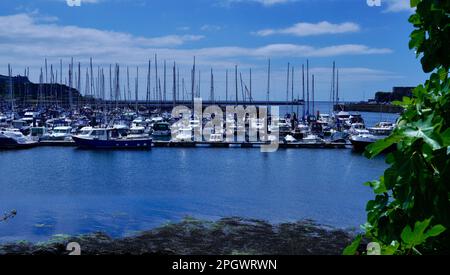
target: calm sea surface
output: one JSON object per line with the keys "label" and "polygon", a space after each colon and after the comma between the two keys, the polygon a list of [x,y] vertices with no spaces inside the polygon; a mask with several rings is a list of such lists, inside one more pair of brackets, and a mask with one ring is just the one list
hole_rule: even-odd
{"label": "calm sea surface", "polygon": [[[104,151],[100,152],[81,150],[73,148],[41,148],[18,151],[0,151],[0,214],[16,208],[17,217],[0,224],[0,242],[19,240],[39,241],[47,239],[56,234],[76,234],[103,231],[115,236],[124,236],[179,220],[187,216],[211,220],[229,216],[238,216],[263,219],[273,222],[295,221],[301,219],[312,219],[323,224],[345,228],[357,227],[365,221],[365,203],[373,197],[370,189],[362,184],[366,181],[378,178],[386,167],[383,158],[369,160],[347,149],[282,149],[275,153],[265,154],[256,149],[229,148],[225,149],[201,148],[155,148],[151,151]],[[379,121],[380,115],[362,113],[369,125]],[[396,115],[384,115],[383,120],[394,120]]]}

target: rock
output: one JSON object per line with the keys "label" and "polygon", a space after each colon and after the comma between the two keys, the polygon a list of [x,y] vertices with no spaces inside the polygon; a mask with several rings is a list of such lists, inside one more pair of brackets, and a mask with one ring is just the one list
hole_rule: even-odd
{"label": "rock", "polygon": [[85,255],[185,255],[230,255],[234,254],[269,255],[326,255],[341,254],[343,250],[352,241],[352,234],[346,231],[323,227],[311,221],[303,221],[273,225],[261,220],[247,219],[235,217],[221,219],[215,222],[197,220],[190,218],[175,224],[171,224],[147,231],[132,237],[114,239],[104,233],[100,232],[74,237],[54,239],[46,243],[37,245],[28,243],[7,244],[0,246],[0,255],[18,254],[23,255],[29,254],[36,255],[67,255],[66,246],[69,242],[78,242],[81,247],[81,253]]}

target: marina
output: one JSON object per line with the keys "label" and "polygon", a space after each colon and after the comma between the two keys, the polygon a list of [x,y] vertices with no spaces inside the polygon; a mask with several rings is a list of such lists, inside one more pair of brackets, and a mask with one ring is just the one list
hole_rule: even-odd
{"label": "marina", "polygon": [[[241,78],[241,91],[235,77],[234,99],[216,100],[213,86],[208,100],[203,100],[195,87],[183,100],[178,98],[176,80],[174,80],[172,100],[159,84],[143,101],[137,96],[132,100],[130,89],[119,90],[120,68],[116,65],[111,81],[111,94],[107,97],[104,72],[100,68],[97,75],[87,70],[85,91],[79,90],[80,84],[73,85],[73,66],[71,61],[68,86],[58,83],[44,83],[42,74],[35,93],[19,94],[16,90],[26,91],[31,84],[26,77],[8,75],[0,111],[0,165],[7,176],[0,187],[9,191],[0,193],[0,209],[17,209],[16,224],[0,232],[0,243],[22,239],[41,241],[59,234],[79,234],[101,231],[114,237],[123,237],[137,231],[156,227],[166,222],[179,221],[188,216],[213,220],[229,216],[260,218],[275,223],[295,220],[301,218],[312,219],[321,224],[343,229],[353,228],[364,221],[364,202],[370,198],[370,192],[360,183],[373,179],[387,166],[381,157],[373,162],[361,156],[366,146],[388,135],[395,129],[397,113],[351,112],[334,109],[339,102],[339,77],[335,62],[331,69],[333,75],[330,101],[315,101],[314,76],[309,74],[309,60],[299,76],[303,83],[297,97],[294,96],[293,67],[289,64],[288,71],[286,100],[270,100],[270,60],[268,70],[267,100],[256,100]],[[332,200],[327,199],[332,186],[336,189]],[[98,82],[97,86],[90,82],[94,79]]]}
{"label": "marina", "polygon": [[[196,147],[200,146],[223,147],[237,146],[242,148],[265,147],[275,143],[278,148],[348,148],[352,146],[354,150],[361,151],[369,144],[389,135],[395,129],[395,121],[379,121],[376,127],[366,127],[363,116],[358,112],[349,112],[335,109],[339,104],[339,70],[333,61],[330,96],[331,100],[325,108],[315,101],[315,81],[314,74],[310,75],[308,59],[306,66],[302,65],[301,77],[302,83],[301,89],[302,95],[294,96],[294,68],[288,65],[286,101],[270,100],[270,85],[271,63],[269,59],[267,74],[267,100],[255,100],[252,94],[250,72],[250,90],[243,81],[240,72],[241,92],[238,87],[238,68],[235,66],[235,100],[216,100],[214,94],[214,75],[211,69],[211,91],[209,100],[203,101],[198,90],[192,88],[189,100],[180,100],[177,82],[176,65],[174,64],[172,101],[167,98],[166,84],[163,91],[156,85],[153,95],[150,88],[151,60],[149,64],[147,82],[147,98],[144,102],[138,95],[138,69],[135,77],[136,87],[134,101],[132,100],[130,88],[124,90],[123,98],[129,98],[123,101],[119,84],[120,79],[120,66],[116,63],[113,78],[110,66],[110,94],[108,99],[105,94],[106,88],[104,70],[99,68],[97,78],[92,71],[92,58],[86,76],[86,89],[83,95],[80,89],[80,64],[78,64],[78,78],[76,88],[72,88],[74,67],[72,58],[69,68],[69,87],[58,82],[42,83],[43,77],[42,71],[37,94],[30,92],[19,94],[14,89],[25,90],[32,84],[28,79],[29,70],[25,70],[25,76],[12,77],[12,68],[8,66],[9,76],[2,76],[9,93],[3,93],[3,97],[10,100],[2,100],[1,125],[3,136],[0,140],[0,148],[14,149],[38,146],[75,146],[87,149],[149,149],[153,147]],[[195,75],[196,67],[195,57],[191,75]],[[127,66],[126,80],[129,87],[129,70]],[[155,69],[157,78],[157,58],[155,54]],[[164,62],[164,80],[166,80],[166,63]],[[196,79],[191,77],[192,87],[194,87]],[[97,80],[97,86],[93,87],[92,80]],[[45,70],[47,73],[47,60],[45,60]]]}

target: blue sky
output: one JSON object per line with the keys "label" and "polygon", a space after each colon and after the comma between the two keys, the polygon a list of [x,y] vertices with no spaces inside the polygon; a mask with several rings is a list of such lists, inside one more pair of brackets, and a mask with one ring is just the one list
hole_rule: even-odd
{"label": "blue sky", "polygon": [[[6,74],[8,62],[12,65],[14,74],[23,73],[25,67],[30,67],[31,80],[37,82],[40,70],[45,58],[59,70],[59,58],[64,60],[64,79],[67,75],[67,65],[71,57],[82,64],[84,77],[89,58],[93,57],[94,65],[109,68],[109,64],[120,63],[123,72],[129,65],[133,79],[137,65],[140,69],[140,97],[145,96],[147,61],[158,53],[160,73],[162,70],[162,60],[168,60],[168,91],[171,91],[171,67],[174,61],[178,64],[181,76],[189,84],[192,59],[196,56],[201,76],[201,94],[208,99],[210,86],[209,68],[214,68],[215,96],[225,99],[225,69],[230,70],[230,88],[234,80],[233,70],[236,63],[247,87],[249,84],[249,68],[253,70],[253,94],[255,98],[265,99],[267,78],[267,59],[272,61],[271,98],[284,99],[286,95],[286,73],[288,61],[294,66],[294,89],[297,96],[301,91],[301,66],[309,58],[311,70],[316,79],[316,100],[329,100],[332,62],[336,61],[340,74],[341,100],[359,100],[371,98],[377,90],[391,91],[392,86],[418,85],[426,78],[414,53],[408,49],[408,36],[412,29],[407,20],[411,12],[408,6],[409,0],[381,0],[381,7],[369,7],[365,0],[154,0],[81,0],[81,7],[69,7],[65,0],[1,0],[0,7],[0,74]],[[151,85],[156,83],[153,70]]]}

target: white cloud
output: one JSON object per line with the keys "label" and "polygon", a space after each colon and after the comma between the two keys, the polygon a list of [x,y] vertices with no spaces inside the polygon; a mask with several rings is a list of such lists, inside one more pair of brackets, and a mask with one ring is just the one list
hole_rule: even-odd
{"label": "white cloud", "polygon": [[108,58],[112,61],[116,58],[122,60],[129,60],[140,59],[144,60],[155,52],[161,52],[166,54],[167,58],[191,59],[194,55],[216,60],[221,58],[248,57],[260,58],[273,57],[322,57],[344,55],[386,54],[393,52],[386,48],[371,48],[365,45],[353,44],[334,45],[325,47],[315,47],[307,45],[285,44],[271,44],[259,47],[250,48],[234,46],[182,49],[176,48],[186,43],[203,39],[202,35],[170,35],[152,38],[136,36],[126,33],[102,30],[91,28],[83,28],[75,26],[63,26],[55,24],[45,24],[37,23],[31,15],[25,14],[0,16],[0,54],[7,56],[16,55],[22,57],[31,56],[40,57],[44,56],[67,57],[74,56],[83,57],[96,56]]}
{"label": "white cloud", "polygon": [[203,25],[200,29],[203,31],[205,31],[212,32],[219,31],[223,28],[222,27],[217,25],[212,25],[207,24]]}
{"label": "white cloud", "polygon": [[18,15],[0,16],[0,38],[4,41],[16,41],[18,42],[26,40],[34,44],[50,43],[54,43],[55,48],[61,45],[72,45],[77,48],[86,47],[120,46],[127,47],[172,47],[181,45],[187,42],[200,40],[205,37],[200,35],[170,35],[150,38],[135,36],[126,33],[100,30],[91,28],[82,28],[75,26],[62,26],[54,24],[42,24],[35,22],[37,21],[31,14],[16,14]]}
{"label": "white cloud", "polygon": [[359,25],[355,23],[349,22],[339,24],[335,24],[325,21],[317,23],[310,23],[300,22],[290,27],[282,29],[266,29],[256,32],[256,35],[261,36],[266,36],[278,34],[284,34],[298,36],[302,37],[305,36],[311,36],[329,34],[336,34],[354,32],[358,32],[360,29]]}
{"label": "white cloud", "polygon": [[[167,60],[169,65],[176,61],[180,66],[181,72],[186,80],[190,78],[188,69],[192,64],[192,59],[196,55],[199,68],[205,72],[207,68],[213,67],[218,76],[217,87],[222,87],[225,68],[233,68],[235,64],[239,64],[240,68],[247,68],[251,67],[255,69],[254,82],[255,90],[265,91],[263,86],[258,89],[258,83],[265,83],[264,79],[266,75],[265,70],[256,64],[265,64],[262,60],[268,58],[274,58],[274,64],[277,58],[288,58],[295,62],[300,58],[315,57],[330,57],[344,55],[361,55],[390,54],[392,50],[385,48],[372,48],[366,45],[354,44],[333,45],[324,47],[317,47],[309,45],[285,44],[270,44],[257,47],[227,46],[204,47],[182,46],[187,43],[202,39],[204,36],[192,35],[170,35],[159,37],[142,37],[126,33],[74,26],[65,26],[56,22],[52,23],[36,21],[35,15],[25,14],[0,16],[0,64],[4,64],[0,69],[4,73],[5,64],[12,63],[15,73],[22,71],[25,67],[29,66],[32,73],[32,81],[37,81],[39,72],[45,58],[52,64],[58,64],[61,57],[64,61],[64,75],[67,75],[67,62],[72,57],[84,67],[88,63],[90,56],[94,58],[94,65],[108,67],[112,63],[118,63],[131,66],[140,66],[140,72],[146,72],[146,61],[157,53],[160,61]],[[140,77],[140,87],[145,87],[145,77]],[[207,91],[208,81],[204,81],[202,90]],[[280,81],[280,90],[284,85],[285,81]],[[327,79],[318,72],[318,78]],[[274,66],[274,79],[276,83],[276,70]],[[280,79],[285,73],[280,73]],[[278,88],[275,82],[274,89]],[[354,75],[359,77],[360,73]]]}
{"label": "white cloud", "polygon": [[385,0],[387,4],[387,8],[383,11],[386,12],[414,12],[414,9],[410,7],[410,0]]}

